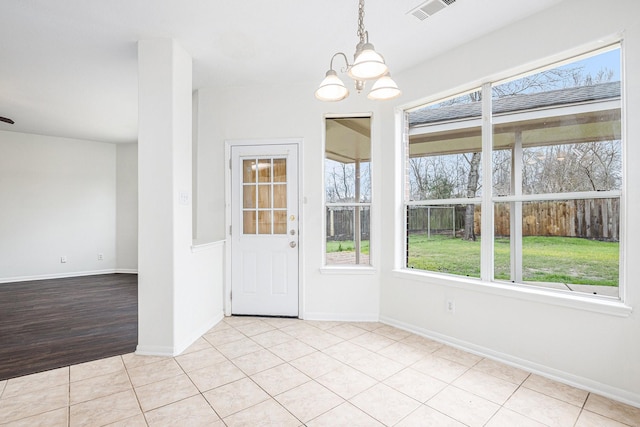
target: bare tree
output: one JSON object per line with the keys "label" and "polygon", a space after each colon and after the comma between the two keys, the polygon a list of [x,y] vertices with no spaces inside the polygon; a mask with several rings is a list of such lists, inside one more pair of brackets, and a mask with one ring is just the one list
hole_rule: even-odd
{"label": "bare tree", "polygon": [[[466,196],[469,198],[475,197],[478,188],[479,176],[479,167],[482,153],[476,152],[471,155],[471,159],[468,159],[469,163],[469,178],[467,182],[467,192]],[[475,241],[476,239],[474,223],[475,204],[467,204],[465,210],[465,225],[463,239]]]}
{"label": "bare tree", "polygon": [[[530,193],[540,193],[588,190],[584,187],[589,183],[589,189],[600,190],[614,188],[620,181],[620,145],[613,142],[585,144],[570,144],[566,146],[551,146],[530,148],[523,151],[523,191]],[[438,154],[410,159],[411,179],[411,196],[417,199],[427,199],[437,196],[433,191],[433,184],[446,173],[452,186],[452,193],[458,197],[475,198],[480,190],[480,172],[481,152],[470,152],[462,155]],[[497,99],[507,97],[579,86],[591,85],[610,81],[615,73],[611,69],[603,68],[594,75],[585,74],[583,67],[560,67],[535,74],[492,87],[492,96]],[[494,150],[493,155],[493,194],[507,195],[511,190],[511,164],[512,152],[508,150]],[[444,101],[428,108],[446,108],[460,104],[479,103],[482,99],[482,91],[477,91]],[[469,203],[465,209],[463,239],[475,240],[474,223],[474,205]],[[460,162],[451,176],[452,170],[447,168],[432,168],[438,160],[451,164],[454,157],[458,159],[462,158],[465,162]]]}

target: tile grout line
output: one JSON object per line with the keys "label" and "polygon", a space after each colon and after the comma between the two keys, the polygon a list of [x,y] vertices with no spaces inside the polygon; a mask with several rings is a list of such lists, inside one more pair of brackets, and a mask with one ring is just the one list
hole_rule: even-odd
{"label": "tile grout line", "polygon": [[[246,354],[250,354],[265,350],[270,354],[283,361],[273,367],[260,370],[250,375],[225,354],[219,351],[218,347],[203,337],[208,346],[223,356],[224,360],[230,363],[242,372],[242,374],[274,401],[283,409],[298,421],[304,425],[304,423],[276,399],[276,395],[272,395],[252,378],[252,375],[256,375],[279,366],[285,365],[291,368],[299,371],[299,369],[291,363],[297,360],[316,353],[321,354],[340,364],[354,370],[375,380],[374,384],[356,394],[349,399],[344,398],[317,380],[321,377],[340,368],[335,367],[328,372],[314,378],[302,371],[300,372],[310,379],[302,384],[306,384],[312,381],[317,385],[340,398],[341,402],[335,406],[326,410],[322,413],[315,416],[311,421],[323,416],[346,403],[353,406],[366,415],[381,422],[380,420],[366,411],[353,404],[351,400],[374,387],[383,385],[419,403],[418,407],[403,417],[397,422],[400,422],[413,414],[423,406],[431,409],[451,419],[456,419],[428,405],[428,402],[450,387],[466,392],[492,403],[496,403],[475,392],[469,391],[454,384],[455,381],[464,375],[475,369],[477,371],[495,378],[511,382],[481,369],[476,369],[483,360],[491,361],[493,359],[481,358],[470,366],[468,366],[450,358],[434,354],[444,348],[445,344],[433,350],[426,346],[422,347],[418,344],[407,344],[403,340],[412,336],[410,335],[399,339],[397,334],[394,338],[378,333],[376,335],[392,340],[393,342],[376,350],[372,350],[352,341],[367,333],[372,333],[379,328],[370,331],[362,328],[365,332],[350,338],[343,338],[330,330],[346,325],[353,326],[348,322],[343,322],[324,329],[322,329],[312,324],[308,325],[301,323],[298,325],[315,329],[310,331],[311,335],[317,333],[326,333],[339,339],[339,342],[326,346],[323,343],[319,348],[308,344],[300,339],[306,339],[306,333],[295,333],[299,337],[294,336],[289,333],[281,330],[293,325],[277,326],[264,322],[273,329],[257,333],[250,336],[233,326],[227,323],[228,328],[222,329],[220,332],[230,329],[241,335],[242,339],[246,339],[257,345],[259,349]],[[425,351],[425,355],[432,356],[436,358],[460,364],[466,368],[463,372],[450,381],[445,381],[446,386],[424,402],[420,401],[398,389],[384,382],[408,369],[412,369],[423,357],[416,361],[409,363],[402,362],[395,357],[391,357],[379,352],[399,343],[406,345],[415,349],[420,352]],[[326,353],[326,351],[332,347],[346,343],[353,345],[372,354],[399,364],[403,367],[396,372],[381,379],[377,377],[373,377],[362,370],[355,367],[339,359],[333,354]],[[562,403],[574,406],[580,409],[573,425],[575,426],[578,422],[583,413],[589,412],[617,422],[624,423],[607,415],[603,415],[586,409],[586,404],[593,393],[587,392],[586,396],[582,402],[581,406],[576,405],[568,401],[568,396],[562,397],[557,397],[557,391],[554,396],[554,389],[547,389],[545,385],[541,392],[536,389],[528,387],[525,383],[532,377],[532,373],[528,372],[525,378],[518,383],[511,383],[517,386],[502,403],[497,404],[498,408],[489,418],[486,422],[487,423],[496,417],[500,411],[504,409],[511,410],[505,406],[513,397],[517,392],[523,389],[529,390]],[[292,338],[285,342],[290,342],[295,341],[309,346],[315,350],[311,353],[302,355],[290,360],[283,359],[272,351],[271,348],[281,344],[272,345],[268,347],[253,339],[261,334],[278,331]],[[176,375],[186,375],[190,383],[197,390],[197,394],[151,409],[154,410],[164,407],[186,400],[199,394],[203,398],[207,401],[208,406],[218,417],[222,424],[226,425],[226,423],[220,416],[209,401],[204,396],[204,392],[199,389],[183,365],[178,361],[176,357],[172,357],[174,363],[178,365],[181,373]],[[132,382],[128,367],[124,360],[123,355],[118,355],[119,359],[123,366],[128,379],[130,388],[134,393],[138,406],[139,411],[148,426],[148,423],[135,387]],[[66,408],[67,418],[67,426],[71,426],[72,422],[71,417],[71,389],[72,385],[71,376],[71,367],[75,365],[70,365],[62,368],[67,368],[67,399],[68,403]],[[3,398],[8,389],[9,380],[3,382],[0,391],[0,399]],[[227,417],[243,411],[265,402],[263,401],[228,415]],[[35,415],[41,415],[53,410],[48,410],[40,414],[30,415],[17,421],[31,417]],[[533,419],[516,410],[513,411],[528,419]],[[242,323],[248,325],[261,321],[259,318],[250,323]],[[163,360],[158,360],[145,365],[153,365]],[[419,370],[419,372],[427,376],[432,377],[429,374]],[[280,393],[284,393],[295,388],[293,387]],[[209,348],[191,352],[205,351]],[[235,358],[237,359],[246,355],[241,355]],[[159,380],[148,384],[152,384],[163,380]],[[210,389],[213,390],[222,385]],[[110,395],[115,394],[118,392],[110,393]],[[289,332],[295,332],[293,329]],[[108,374],[97,375],[103,376]],[[235,381],[231,381],[228,385]]]}
{"label": "tile grout line", "polygon": [[125,372],[129,381],[129,385],[130,385],[137,402],[140,412],[143,417],[145,423],[148,427],[148,423],[144,412],[139,399],[138,394],[135,387],[132,382],[131,377],[129,373],[129,369],[126,364],[124,360],[124,357],[121,355],[120,357],[124,367]]}
{"label": "tile grout line", "polygon": [[[245,374],[247,378],[253,382],[256,386],[262,390],[277,404],[283,409],[297,420],[303,425],[303,426],[307,424],[301,420],[287,408],[270,393],[257,383],[254,379],[238,366],[231,360],[228,360],[232,363]],[[245,334],[241,330],[239,332],[244,334],[247,338],[259,345],[265,350],[269,351],[272,354],[282,360],[281,358],[272,352],[266,347],[263,346]],[[289,361],[284,361],[283,359],[283,364],[287,364],[295,369],[292,365],[290,365]],[[254,375],[267,370],[273,368],[266,368],[268,369],[254,373]],[[254,407],[264,402],[263,401],[249,407]],[[287,335],[291,336],[293,340],[298,340],[298,339],[288,334]],[[249,408],[247,408],[246,408],[235,413],[243,412],[241,411],[245,410]],[[314,380],[310,378],[310,381],[303,383],[305,384]],[[286,390],[281,393],[282,394],[290,390]],[[236,413],[226,416],[228,417],[233,415]],[[274,329],[280,331],[280,328]],[[287,332],[282,332],[285,333]],[[260,334],[255,334],[258,335]],[[241,357],[243,356],[238,356]],[[281,365],[276,365],[279,366]]]}
{"label": "tile grout line", "polygon": [[69,366],[68,369],[68,404],[66,409],[67,417],[67,427],[71,427],[71,366]]}

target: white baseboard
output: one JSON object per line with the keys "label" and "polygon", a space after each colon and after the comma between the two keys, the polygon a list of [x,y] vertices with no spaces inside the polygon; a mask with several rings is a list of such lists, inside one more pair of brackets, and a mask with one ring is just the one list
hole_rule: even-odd
{"label": "white baseboard", "polygon": [[65,278],[86,276],[108,274],[112,274],[118,272],[116,269],[106,269],[104,270],[99,270],[87,271],[75,272],[59,273],[47,274],[28,276],[19,276],[3,278],[0,278],[0,284],[5,283],[31,281],[52,279]]}
{"label": "white baseboard", "polygon": [[378,315],[371,314],[345,313],[333,313],[311,312],[306,312],[304,315],[304,320],[334,321],[362,322],[375,322],[379,320]]}
{"label": "white baseboard", "polygon": [[527,360],[516,357],[465,341],[456,339],[445,335],[396,320],[382,315],[378,321],[448,345],[487,358],[551,379],[581,389],[601,395],[608,398],[640,408],[640,395],[583,377],[575,375]]}
{"label": "white baseboard", "polygon": [[115,269],[114,273],[127,274],[138,274],[138,270],[136,269]]}
{"label": "white baseboard", "polygon": [[224,313],[220,312],[205,322],[197,329],[187,338],[181,343],[176,347],[176,351],[174,351],[174,356],[179,355],[196,341],[203,335],[224,318]]}
{"label": "white baseboard", "polygon": [[172,357],[174,356],[172,347],[162,346],[152,346],[138,345],[136,348],[135,354],[139,355],[148,356],[153,356]]}
{"label": "white baseboard", "polygon": [[174,357],[179,355],[203,335],[224,318],[224,314],[221,312],[214,316],[202,325],[180,344],[174,347],[162,346],[154,346],[138,345],[135,353],[139,355],[151,356]]}

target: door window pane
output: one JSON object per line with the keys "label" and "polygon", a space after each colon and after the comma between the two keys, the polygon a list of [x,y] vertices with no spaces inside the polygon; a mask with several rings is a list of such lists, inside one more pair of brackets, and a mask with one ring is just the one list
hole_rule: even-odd
{"label": "door window pane", "polygon": [[256,183],[256,160],[243,160],[243,183]]}
{"label": "door window pane", "polygon": [[259,182],[271,182],[271,159],[262,159],[258,161],[258,171],[259,179],[258,177]]}
{"label": "door window pane", "polygon": [[267,159],[251,159],[243,160],[243,234],[286,234],[287,225],[286,221],[287,209],[286,158],[269,158]]}
{"label": "door window pane", "polygon": [[286,184],[274,184],[273,189],[273,194],[274,208],[287,208],[287,188]]}
{"label": "door window pane", "polygon": [[269,210],[266,211],[261,209],[258,213],[258,234],[272,234],[272,212]]}
{"label": "door window pane", "polygon": [[269,184],[264,185],[263,183],[258,186],[258,206],[260,209],[271,208],[271,185]]}
{"label": "door window pane", "polygon": [[286,159],[273,159],[273,170],[274,182],[286,182]]}
{"label": "door window pane", "polygon": [[253,185],[243,185],[243,208],[247,209],[248,208],[256,208],[256,187]]}
{"label": "door window pane", "polygon": [[274,220],[274,227],[273,234],[287,234],[287,211],[283,210],[273,210]]}
{"label": "door window pane", "polygon": [[256,234],[256,211],[243,211],[243,234]]}

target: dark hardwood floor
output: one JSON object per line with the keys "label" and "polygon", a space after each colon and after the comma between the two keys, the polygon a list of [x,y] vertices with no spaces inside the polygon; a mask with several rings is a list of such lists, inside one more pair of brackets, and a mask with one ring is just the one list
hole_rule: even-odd
{"label": "dark hardwood floor", "polygon": [[0,380],[135,351],[138,335],[138,309],[137,274],[109,274],[104,275],[0,284]]}

